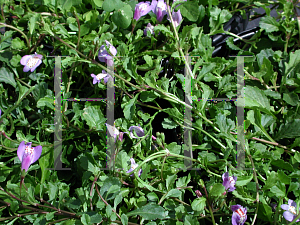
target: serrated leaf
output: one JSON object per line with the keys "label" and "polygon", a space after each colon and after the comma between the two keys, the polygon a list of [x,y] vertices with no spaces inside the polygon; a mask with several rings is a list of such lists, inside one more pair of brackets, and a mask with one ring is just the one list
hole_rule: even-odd
{"label": "serrated leaf", "polygon": [[[104,197],[106,196],[106,199],[107,200],[113,199],[119,194],[120,190],[121,186],[121,183],[118,178],[113,177],[109,177],[107,178],[106,178],[100,190],[100,194]],[[119,188],[118,189],[119,191],[116,191],[112,194],[108,196],[105,195],[107,195],[108,192],[111,186],[115,186]]]}
{"label": "serrated leaf", "polygon": [[270,16],[265,16],[263,17],[262,17],[259,23],[260,27],[264,29],[268,33],[272,32],[277,31],[279,30],[279,26],[280,26],[279,22],[277,22],[275,18]]}
{"label": "serrated leaf", "polygon": [[88,106],[86,109],[85,107],[83,111],[82,117],[87,123],[87,125],[91,128],[93,128],[97,130],[101,130],[103,126],[103,124],[106,120],[106,119],[102,113],[100,106]]}
{"label": "serrated leaf", "polygon": [[11,85],[16,88],[17,83],[16,82],[14,76],[14,74],[7,69],[8,68],[2,67],[0,70],[0,82],[3,82]]}
{"label": "serrated leaf", "polygon": [[37,102],[37,106],[38,108],[45,107],[45,106],[51,108],[49,109],[54,109],[54,100],[52,98],[48,97],[46,97],[39,99],[39,101]]}
{"label": "serrated leaf", "polygon": [[165,209],[162,207],[158,205],[154,204],[148,204],[144,206],[143,206],[140,208],[132,211],[126,214],[128,217],[138,215],[142,217],[146,220],[164,219],[166,217],[165,213]]}
{"label": "serrated leaf", "polygon": [[177,127],[178,125],[177,123],[173,121],[169,118],[164,118],[164,121],[162,123],[162,127],[165,129],[173,129]]}
{"label": "serrated leaf", "polygon": [[189,21],[196,22],[198,19],[200,13],[199,11],[199,7],[197,3],[198,2],[188,1],[186,3],[185,1],[182,5],[178,6],[183,17],[187,18]]}
{"label": "serrated leaf", "polygon": [[36,22],[40,20],[40,15],[42,14],[36,13],[35,14],[31,16],[28,23],[30,24],[28,25],[30,34],[32,35],[36,27]]}
{"label": "serrated leaf", "polygon": [[295,119],[294,121],[290,122],[286,122],[285,124],[281,124],[281,125],[277,134],[276,135],[275,140],[279,140],[285,138],[294,138],[298,136],[300,136],[300,119]]}

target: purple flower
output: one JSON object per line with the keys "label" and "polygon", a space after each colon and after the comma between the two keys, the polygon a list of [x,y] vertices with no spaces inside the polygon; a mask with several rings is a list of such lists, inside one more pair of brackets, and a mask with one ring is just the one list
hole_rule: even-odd
{"label": "purple flower", "polygon": [[25,171],[27,171],[30,165],[37,161],[40,157],[42,152],[42,146],[31,147],[31,142],[28,142],[26,145],[24,141],[22,141],[19,146],[17,152],[18,158],[20,159],[21,163],[21,170],[25,169]]}
{"label": "purple flower", "polygon": [[229,176],[229,173],[227,172],[222,175],[223,183],[222,183],[226,190],[229,189],[228,192],[231,192],[235,190],[236,188],[234,187],[237,180],[237,177],[235,176],[231,177],[233,176]]}
{"label": "purple flower", "polygon": [[0,108],[0,110],[0,117],[1,119],[1,114],[2,112]]}
{"label": "purple flower", "polygon": [[232,225],[244,225],[244,224],[247,219],[247,209],[243,207],[240,205],[232,205],[231,208],[232,212],[233,210],[232,221]]}
{"label": "purple flower", "polygon": [[148,23],[145,29],[144,30],[144,35],[147,36],[147,31],[150,31],[151,35],[155,34],[154,33],[154,26],[149,23]]}
{"label": "purple flower", "polygon": [[[139,139],[137,138],[140,137],[146,136],[145,135],[144,131],[141,127],[137,126],[130,126],[128,130],[129,130],[130,134],[129,134],[131,138]],[[136,137],[134,136],[133,131],[133,130],[135,131],[138,137]]]}
{"label": "purple flower", "polygon": [[[182,17],[179,9],[177,12],[173,11],[172,14],[172,18],[174,22],[175,27],[177,27],[180,23],[182,21]],[[168,19],[171,23],[171,19],[170,19],[168,14]]]}
{"label": "purple flower", "polygon": [[32,73],[42,62],[43,56],[36,53],[33,55],[26,55],[21,58],[20,62],[23,66],[24,65],[23,71],[28,73],[29,69]]}
{"label": "purple flower", "polygon": [[198,190],[195,191],[195,192],[197,196],[197,198],[198,198],[202,197],[202,193]]}
{"label": "purple flower", "polygon": [[[107,46],[103,45],[101,46],[98,54],[99,61],[107,63],[109,66],[113,66],[113,57],[111,55],[115,56],[117,54],[117,50],[116,49],[111,43],[106,40],[105,39],[106,45]],[[108,48],[110,53],[108,53],[105,47],[107,47]]]}
{"label": "purple flower", "polygon": [[[125,173],[130,173],[131,172],[138,167],[138,164],[136,164],[134,159],[132,158],[130,158],[131,164],[131,168]],[[139,178],[140,177],[142,172],[142,169],[140,169],[138,173]],[[131,176],[135,175],[133,174],[129,175]]]}
{"label": "purple flower", "polygon": [[152,10],[152,5],[151,7],[150,2],[146,1],[148,2],[141,2],[137,4],[136,5],[134,14],[134,18],[135,20],[139,20],[140,18],[141,17],[147,14]]}
{"label": "purple flower", "polygon": [[152,0],[151,7],[152,7],[152,11],[156,14],[158,22],[161,22],[163,18],[167,13],[167,6],[165,2],[163,1],[165,0]]}
{"label": "purple flower", "polygon": [[107,83],[109,78],[113,78],[104,70],[102,70],[102,73],[95,75],[96,74],[91,74],[91,75],[93,78],[93,84],[99,83],[101,80],[102,79],[103,79],[105,84]]}
{"label": "purple flower", "polygon": [[[296,210],[297,205],[294,201],[289,199],[288,202],[288,204],[282,204],[281,207],[283,210],[287,210],[283,213],[283,215],[286,220],[291,222],[292,221],[296,218],[297,214],[296,215],[297,208]],[[296,222],[299,222],[300,220],[299,218]],[[300,208],[299,209],[300,211]]]}
{"label": "purple flower", "polygon": [[114,137],[116,142],[117,137],[119,137],[119,140],[122,141],[123,139],[123,133],[125,132],[119,132],[119,130],[113,126],[109,125],[110,124],[105,123],[106,126],[108,131],[109,131],[110,135]]}

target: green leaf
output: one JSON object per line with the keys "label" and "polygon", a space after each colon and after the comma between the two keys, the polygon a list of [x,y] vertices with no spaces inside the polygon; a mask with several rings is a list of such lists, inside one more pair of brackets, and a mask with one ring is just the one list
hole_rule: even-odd
{"label": "green leaf", "polygon": [[285,192],[276,186],[273,186],[270,190],[272,193],[276,195],[276,197],[285,197]]}
{"label": "green leaf", "polygon": [[157,93],[151,90],[152,91],[145,91],[141,92],[140,97],[141,101],[144,102],[151,102],[159,96]]}
{"label": "green leaf", "polygon": [[13,39],[11,43],[12,45],[10,46],[14,49],[18,49],[16,50],[22,49],[26,48],[25,47],[24,41],[23,41],[18,37],[17,37]]}
{"label": "green leaf", "polygon": [[206,198],[202,197],[198,198],[194,199],[194,200],[191,205],[193,210],[196,211],[203,211],[205,206],[206,206]]}
{"label": "green leaf", "polygon": [[54,100],[52,98],[48,97],[43,97],[45,98],[41,98],[37,103],[37,107],[40,108],[45,107],[49,107],[50,109],[54,109]]}
{"label": "green leaf", "polygon": [[106,0],[104,1],[102,6],[104,11],[109,12],[111,12],[118,9],[122,8],[125,4],[120,0]]}
{"label": "green leaf", "polygon": [[35,30],[36,26],[36,22],[39,21],[40,21],[40,15],[42,15],[38,13],[34,13],[30,18],[28,23],[29,23],[28,25],[30,34],[32,35]]}
{"label": "green leaf", "polygon": [[196,22],[198,19],[200,13],[199,11],[199,7],[197,3],[198,2],[190,1],[186,1],[188,2],[184,2],[182,5],[178,6],[183,17],[187,18],[189,21]]}
{"label": "green leaf", "polygon": [[7,69],[8,68],[2,67],[1,66],[0,73],[0,82],[2,82],[3,84],[3,82],[11,85],[15,88],[17,85],[16,80],[15,82],[14,74]]}
{"label": "green leaf", "polygon": [[103,5],[103,0],[93,0],[93,1],[96,6],[101,8]]}
{"label": "green leaf", "polygon": [[236,186],[244,186],[248,184],[253,178],[253,174],[249,175],[251,176],[238,176],[238,178],[236,182]]}
{"label": "green leaf", "polygon": [[154,204],[148,204],[138,209],[132,211],[126,214],[128,217],[138,215],[142,217],[146,220],[164,219],[166,217],[165,213],[165,209],[162,207],[158,205]]}
{"label": "green leaf", "polygon": [[179,198],[181,196],[182,192],[180,190],[176,189],[173,189],[169,191],[165,197],[166,198],[171,197],[175,197]]}
{"label": "green leaf", "polygon": [[277,160],[272,160],[271,163],[273,166],[276,166],[283,169],[293,172],[294,170],[290,163],[283,161],[285,160],[279,159]]}
{"label": "green leaf", "polygon": [[91,128],[89,129],[93,128],[96,130],[102,130],[103,124],[106,120],[106,119],[102,113],[100,106],[88,106],[88,107],[83,109],[82,119],[84,119],[87,123],[87,125]]}
{"label": "green leaf", "polygon": [[227,42],[228,47],[234,50],[238,50],[237,51],[241,50],[239,47],[234,44],[233,39],[235,38],[232,37],[230,37],[226,39],[226,44]]}
{"label": "green leaf", "polygon": [[291,122],[286,122],[285,124],[281,124],[281,125],[277,134],[276,135],[275,140],[279,140],[285,138],[294,138],[298,136],[300,136],[300,119],[296,119]]}
{"label": "green leaf", "polygon": [[89,215],[85,213],[81,216],[80,220],[81,219],[82,224],[87,225],[91,224],[90,223],[90,219],[91,220]]}
{"label": "green leaf", "polygon": [[279,29],[280,24],[278,23],[274,17],[269,16],[265,16],[263,17],[262,17],[259,23],[260,27],[264,29],[268,33],[276,31],[280,30]]}
{"label": "green leaf", "polygon": [[[173,33],[170,31],[171,30],[163,25],[156,25],[154,28],[154,32],[157,33],[159,32],[160,31],[166,35],[167,36],[173,36]],[[156,32],[157,30],[158,32]]]}
{"label": "green leaf", "polygon": [[178,125],[177,123],[173,121],[169,118],[164,118],[164,121],[162,123],[162,127],[165,129],[173,129],[177,127]]}
{"label": "green leaf", "polygon": [[265,112],[272,115],[273,114],[269,111],[271,110],[269,99],[266,96],[263,91],[258,88],[259,87],[246,86],[245,89],[245,107],[248,108],[252,109],[257,108],[264,112]]}
{"label": "green leaf", "polygon": [[134,114],[135,114],[136,108],[136,100],[138,96],[138,93],[134,98],[127,102],[122,105],[122,108],[124,108],[124,115],[126,119],[130,120],[132,119]]}
{"label": "green leaf", "polygon": [[298,103],[299,105],[299,97],[296,93],[292,92],[288,92],[290,93],[283,93],[283,100],[287,103],[293,106],[297,106]]}
{"label": "green leaf", "polygon": [[225,192],[225,188],[222,184],[218,183],[215,183],[209,193],[210,197],[211,196],[217,197],[222,195],[221,194]]}
{"label": "green leaf", "polygon": [[126,214],[122,214],[121,217],[121,221],[123,225],[128,225],[128,216],[127,218]]}
{"label": "green leaf", "polygon": [[278,177],[279,181],[285,184],[286,184],[290,185],[291,179],[291,178],[286,175],[283,171],[279,170],[278,173]]}
{"label": "green leaf", "polygon": [[82,0],[61,0],[61,3],[60,3],[62,6],[63,10],[69,11],[70,10],[72,6],[74,6],[78,5],[82,3]]}
{"label": "green leaf", "polygon": [[177,178],[177,175],[175,174],[173,175],[167,175],[166,184],[166,186],[167,190],[171,189],[173,186]]}
{"label": "green leaf", "polygon": [[121,8],[115,11],[113,15],[112,16],[112,21],[119,27],[125,29],[131,24],[131,21],[133,17],[133,13],[131,8],[130,5],[126,4]]}
{"label": "green leaf", "polygon": [[[106,178],[100,190],[100,194],[107,200],[113,199],[119,194],[121,186],[121,183],[118,178],[114,177],[109,177],[107,178]],[[111,196],[106,196],[107,192],[108,193],[111,186],[119,187],[118,188],[118,190],[116,189],[113,194],[109,195]]]}

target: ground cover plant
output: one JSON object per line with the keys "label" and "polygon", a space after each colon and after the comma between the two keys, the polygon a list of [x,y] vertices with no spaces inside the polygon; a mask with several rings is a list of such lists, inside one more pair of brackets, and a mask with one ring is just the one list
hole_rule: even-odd
{"label": "ground cover plant", "polygon": [[[30,0],[20,1],[0,0],[0,143],[0,224],[7,224],[174,224],[178,225],[211,224],[233,225],[254,224],[296,224],[300,220],[299,171],[300,153],[300,98],[300,25],[299,2],[295,0],[264,1],[188,0],[129,1],[113,0]],[[246,24],[258,19],[257,26],[248,29]],[[264,11],[260,14],[252,12],[257,8]]]}

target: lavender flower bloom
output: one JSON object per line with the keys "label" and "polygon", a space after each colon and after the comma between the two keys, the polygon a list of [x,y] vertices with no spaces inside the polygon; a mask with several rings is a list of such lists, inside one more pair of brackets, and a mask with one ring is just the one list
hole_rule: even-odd
{"label": "lavender flower bloom", "polygon": [[[131,164],[131,168],[125,173],[130,173],[131,172],[138,167],[138,164],[136,164],[134,159],[132,158],[130,158]],[[140,177],[142,172],[142,169],[140,169],[138,173],[139,178]],[[129,175],[131,176],[135,175],[133,174]]]}
{"label": "lavender flower bloom", "polygon": [[242,206],[237,204],[238,205],[232,205],[231,208],[232,212],[233,210],[232,221],[232,225],[244,225],[244,224],[247,219],[247,209],[243,207]]}
{"label": "lavender flower bloom", "polygon": [[141,17],[149,13],[152,9],[151,4],[150,6],[150,2],[146,1],[148,2],[141,2],[137,4],[136,5],[135,10],[134,17],[133,17],[136,21],[140,19],[140,17]]}
{"label": "lavender flower bloom", "polygon": [[18,158],[20,159],[21,163],[21,169],[23,172],[23,168],[27,173],[27,171],[30,165],[37,161],[40,157],[42,152],[42,146],[31,147],[31,142],[28,142],[26,145],[24,141],[22,141],[19,146],[17,152]]}
{"label": "lavender flower bloom", "polygon": [[93,84],[99,83],[101,80],[102,79],[103,79],[105,84],[107,83],[109,78],[113,78],[104,70],[101,71],[103,72],[97,75],[93,74],[90,75],[93,77]]}
{"label": "lavender flower bloom", "polygon": [[[182,17],[179,9],[177,12],[173,11],[172,14],[172,18],[174,22],[175,27],[177,27],[180,23],[182,21]],[[171,19],[170,19],[168,14],[168,19],[171,23]]]}
{"label": "lavender flower bloom", "polygon": [[109,66],[113,66],[113,56],[112,58],[111,54],[114,56],[117,54],[117,50],[116,49],[111,43],[106,40],[105,39],[106,45],[106,47],[110,49],[109,50],[110,53],[108,53],[105,47],[105,45],[103,45],[101,46],[99,51],[98,56],[99,61],[107,63]]}
{"label": "lavender flower bloom", "polygon": [[[288,204],[282,204],[281,207],[283,210],[287,210],[283,213],[283,215],[286,220],[291,222],[292,221],[296,218],[297,214],[296,215],[297,208],[296,210],[297,205],[294,201],[289,199],[288,202]],[[300,220],[299,218],[296,222],[299,222]],[[300,208],[299,209],[300,211]]]}
{"label": "lavender flower bloom", "polygon": [[24,65],[23,71],[28,73],[29,69],[32,73],[42,62],[43,56],[39,54],[35,53],[34,55],[26,55],[21,58],[20,62],[23,66]]}
{"label": "lavender flower bloom", "polygon": [[233,176],[229,176],[229,173],[227,172],[223,174],[222,177],[223,181],[222,185],[224,186],[226,190],[229,189],[228,192],[231,192],[235,190],[236,188],[234,186],[237,180],[237,177],[235,176],[231,177]]}
{"label": "lavender flower bloom", "polygon": [[115,142],[118,136],[119,138],[119,140],[122,141],[123,139],[123,132],[119,132],[119,130],[113,126],[110,125],[106,123],[104,124],[106,125],[109,132],[111,136],[113,136],[115,138]]}
{"label": "lavender flower bloom", "polygon": [[[131,138],[139,139],[137,138],[140,137],[146,136],[145,135],[144,131],[141,127],[137,126],[132,126],[128,129],[130,133],[131,134],[129,134]],[[138,137],[136,137],[134,136],[133,131],[133,130],[135,131]]]}
{"label": "lavender flower bloom", "polygon": [[149,23],[148,23],[145,29],[144,30],[144,35],[147,36],[147,31],[150,31],[151,35],[155,34],[154,33],[154,26]]}
{"label": "lavender flower bloom", "polygon": [[158,22],[161,22],[163,18],[167,13],[167,6],[165,2],[163,1],[165,0],[152,0],[151,7],[152,5],[152,11],[156,14]]}

